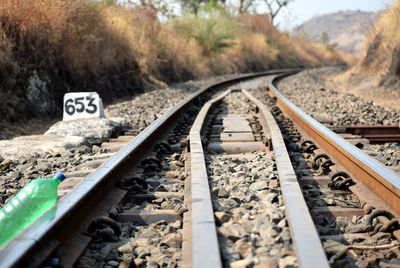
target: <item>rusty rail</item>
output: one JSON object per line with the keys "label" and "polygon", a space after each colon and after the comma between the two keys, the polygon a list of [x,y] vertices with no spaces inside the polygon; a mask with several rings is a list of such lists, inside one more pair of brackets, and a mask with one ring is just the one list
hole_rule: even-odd
{"label": "rusty rail", "polygon": [[380,126],[358,125],[353,125],[345,128],[347,133],[358,135],[369,140],[373,144],[380,144],[388,142],[400,142],[400,128],[398,125],[394,126]]}
{"label": "rusty rail", "polygon": [[56,205],[51,208],[27,228],[19,235],[0,250],[0,267],[6,267],[27,266],[31,264],[33,258],[40,258],[43,253],[38,251],[47,248],[47,253],[56,248],[64,241],[68,238],[94,208],[125,174],[132,166],[140,161],[143,156],[157,141],[164,131],[173,125],[178,117],[183,114],[185,110],[191,106],[197,98],[212,90],[248,79],[268,75],[296,71],[292,69],[276,70],[258,73],[244,75],[208,86],[202,88],[165,113],[150,125],[135,138],[99,167],[81,183],[76,187],[66,196],[58,201]]}
{"label": "rusty rail", "polygon": [[400,216],[400,175],[385,166],[361,151],[333,132],[302,111],[281,94],[274,85],[275,80],[282,77],[282,75],[277,75],[271,78],[269,85],[270,90],[277,98],[277,105],[301,128],[315,141],[317,145],[327,151],[358,180],[366,186],[391,208],[396,213]]}
{"label": "rusty rail", "polygon": [[202,143],[202,131],[205,126],[205,121],[207,114],[211,108],[232,91],[228,90],[222,94],[206,103],[202,108],[197,117],[190,131],[190,146],[191,168],[191,187],[192,201],[191,205],[192,223],[192,267],[222,267],[218,241],[216,230],[212,203],[204,154]]}
{"label": "rusty rail", "polygon": [[271,138],[277,166],[279,180],[281,185],[281,189],[286,208],[286,213],[288,220],[290,229],[292,236],[297,257],[301,267],[329,267],[328,261],[326,257],[317,232],[301,190],[287,150],[279,127],[269,109],[246,90],[242,90],[243,94],[254,103],[258,107],[267,126],[263,126],[269,131]]}

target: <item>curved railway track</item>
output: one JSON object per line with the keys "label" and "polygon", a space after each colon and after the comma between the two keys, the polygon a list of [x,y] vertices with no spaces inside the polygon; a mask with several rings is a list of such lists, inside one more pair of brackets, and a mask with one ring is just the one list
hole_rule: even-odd
{"label": "curved railway track", "polygon": [[[93,166],[101,165],[84,179],[80,178],[71,183],[71,188],[58,203],[15,239],[0,250],[0,267],[37,266],[68,267],[74,265],[81,267],[97,265],[128,267],[133,264],[139,267],[177,266],[188,267],[251,267],[257,265],[273,266],[328,267],[329,263],[358,265],[372,262],[370,251],[380,256],[373,260],[388,264],[400,256],[398,252],[399,224],[396,219],[400,212],[399,202],[400,176],[368,156],[297,108],[278,92],[272,82],[296,70],[281,70],[244,76],[203,88],[185,100],[158,119],[131,141],[128,136],[119,138],[113,146],[121,149],[106,161],[99,159]],[[356,244],[333,251],[328,246],[338,240]],[[357,244],[361,240],[369,245]],[[68,175],[80,176],[79,172]]]}

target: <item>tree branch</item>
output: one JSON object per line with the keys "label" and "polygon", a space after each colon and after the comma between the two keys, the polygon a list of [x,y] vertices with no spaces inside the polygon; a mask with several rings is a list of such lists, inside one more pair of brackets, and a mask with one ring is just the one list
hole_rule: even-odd
{"label": "tree branch", "polygon": [[[269,11],[267,13],[272,24],[274,25],[274,20],[277,15],[283,7],[287,6],[292,0],[264,0]],[[274,8],[274,3],[276,7],[277,6],[275,10]]]}

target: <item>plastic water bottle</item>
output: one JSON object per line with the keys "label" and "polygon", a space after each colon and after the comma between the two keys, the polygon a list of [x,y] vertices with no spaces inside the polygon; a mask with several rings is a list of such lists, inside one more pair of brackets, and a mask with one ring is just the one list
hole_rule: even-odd
{"label": "plastic water bottle", "polygon": [[57,187],[59,183],[65,179],[65,175],[59,170],[54,177],[50,179],[37,179],[32,181],[17,193],[0,211],[0,247],[2,247],[28,226],[53,205],[57,202]]}

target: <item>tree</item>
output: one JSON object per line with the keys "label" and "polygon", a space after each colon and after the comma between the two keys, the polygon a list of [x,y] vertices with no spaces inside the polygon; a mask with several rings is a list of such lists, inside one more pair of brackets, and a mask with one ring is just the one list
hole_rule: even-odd
{"label": "tree", "polygon": [[101,1],[103,5],[110,6],[116,4],[117,4],[117,0],[103,0]]}
{"label": "tree", "polygon": [[324,31],[321,36],[321,37],[320,41],[324,44],[326,45],[329,44],[329,34],[328,36],[327,32]]}
{"label": "tree", "polygon": [[293,0],[264,0],[265,3],[268,9],[267,15],[274,26],[278,26],[274,24],[274,20],[277,15],[282,8],[287,6],[289,3],[295,1]]}
{"label": "tree", "polygon": [[221,8],[226,5],[225,0],[180,0],[176,1],[181,5],[182,10],[185,12],[189,12],[197,16],[198,15],[200,11],[205,10],[221,9]]}
{"label": "tree", "polygon": [[238,13],[240,14],[248,12],[249,8],[253,5],[255,1],[253,0],[239,0],[239,1]]}
{"label": "tree", "polygon": [[[146,10],[149,12],[148,15],[152,14],[150,15],[155,17],[159,14],[163,14],[161,15],[168,17],[171,13],[172,15],[172,10],[171,8],[165,0],[128,0],[128,2],[137,8],[144,10]],[[109,0],[107,1],[111,1],[113,0]]]}
{"label": "tree", "polygon": [[329,51],[334,51],[336,49],[337,45],[337,43],[330,43],[329,35],[324,31],[321,36],[320,41],[321,43],[325,45],[325,48]]}
{"label": "tree", "polygon": [[186,12],[189,11],[194,14],[196,14],[199,12],[200,8],[200,7],[204,1],[205,0],[178,0],[182,8],[182,10]]}

